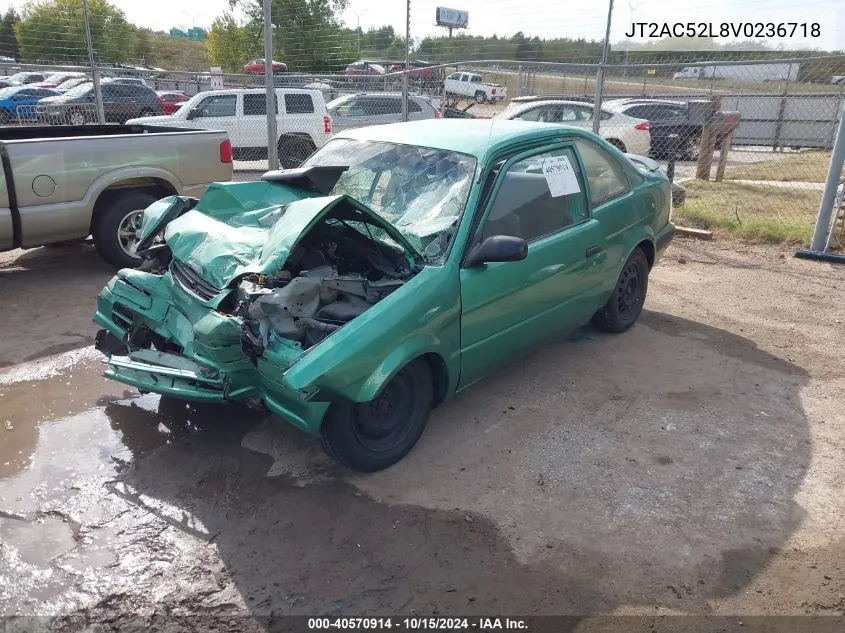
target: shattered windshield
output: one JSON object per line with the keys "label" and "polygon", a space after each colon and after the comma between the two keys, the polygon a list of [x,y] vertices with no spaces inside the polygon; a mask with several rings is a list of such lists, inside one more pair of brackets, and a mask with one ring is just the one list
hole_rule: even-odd
{"label": "shattered windshield", "polygon": [[476,166],[475,158],[461,153],[400,144],[349,139],[333,139],[304,163],[303,167],[320,165],[349,166],[332,190],[332,195],[347,194],[365,204],[399,229],[424,257],[427,264],[440,264],[444,262],[468,198]]}

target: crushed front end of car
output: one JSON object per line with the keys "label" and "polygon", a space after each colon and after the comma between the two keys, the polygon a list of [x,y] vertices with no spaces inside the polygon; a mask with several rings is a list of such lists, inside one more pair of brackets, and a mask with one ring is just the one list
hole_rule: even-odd
{"label": "crushed front end of car", "polygon": [[[404,319],[409,323],[415,306],[396,295],[411,291],[424,298],[423,270],[419,254],[394,227],[349,195],[326,195],[345,168],[316,167],[268,174],[259,182],[213,184],[201,200],[171,196],[146,209],[138,244],[144,263],[137,269],[120,269],[99,294],[94,321],[103,328],[97,333],[96,347],[106,355],[105,376],[145,391],[191,400],[210,402],[241,401],[253,406],[262,406],[308,432],[315,433],[332,399],[356,393],[356,385],[366,380],[372,368],[363,361],[365,347]],[[362,322],[361,315],[376,308],[372,321]],[[416,291],[403,288],[413,281]],[[346,327],[357,318],[355,328]]]}

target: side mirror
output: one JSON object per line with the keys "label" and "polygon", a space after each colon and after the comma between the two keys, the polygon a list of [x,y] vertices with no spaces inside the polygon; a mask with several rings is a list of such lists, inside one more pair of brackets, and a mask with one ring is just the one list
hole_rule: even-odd
{"label": "side mirror", "polygon": [[193,120],[191,119],[199,118],[201,113],[200,110],[196,109],[192,109],[187,113],[186,118],[188,120]]}
{"label": "side mirror", "polygon": [[476,267],[487,263],[517,261],[525,259],[528,253],[528,243],[523,239],[518,237],[503,235],[495,235],[487,238],[472,248],[467,258],[466,267]]}

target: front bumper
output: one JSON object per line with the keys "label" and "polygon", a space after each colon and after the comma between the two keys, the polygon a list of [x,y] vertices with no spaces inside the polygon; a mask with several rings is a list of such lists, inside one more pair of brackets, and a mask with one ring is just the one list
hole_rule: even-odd
{"label": "front bumper", "polygon": [[[97,347],[106,354],[106,377],[136,387],[141,390],[193,401],[212,402],[243,401],[263,404],[269,410],[309,433],[317,433],[329,403],[312,400],[313,392],[306,393],[291,388],[285,383],[284,374],[297,353],[293,352],[287,357],[259,357],[254,365],[241,350],[240,319],[214,311],[209,302],[203,302],[184,291],[168,272],[160,276],[124,268],[101,291],[93,320],[114,338],[99,333]],[[125,355],[115,354],[115,339],[122,345],[131,338],[140,335],[142,339],[148,332],[159,341],[166,341],[170,350],[165,352],[142,348]]]}

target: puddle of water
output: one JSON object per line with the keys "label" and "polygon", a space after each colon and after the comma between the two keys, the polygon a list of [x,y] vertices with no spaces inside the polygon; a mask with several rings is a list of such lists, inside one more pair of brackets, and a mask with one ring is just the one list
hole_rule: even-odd
{"label": "puddle of water", "polygon": [[22,562],[33,565],[46,566],[56,557],[69,551],[75,546],[72,527],[57,517],[46,517],[38,520],[36,525],[26,521],[0,519],[0,538],[3,543],[15,547]]}

